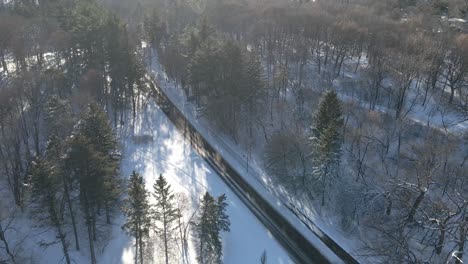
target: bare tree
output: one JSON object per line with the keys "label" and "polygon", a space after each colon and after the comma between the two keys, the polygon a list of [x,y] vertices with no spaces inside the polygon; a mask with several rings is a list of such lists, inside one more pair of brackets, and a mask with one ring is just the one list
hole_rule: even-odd
{"label": "bare tree", "polygon": [[[0,241],[3,245],[0,248],[3,248],[5,252],[9,258],[9,262],[10,261],[15,264],[17,263],[15,254],[12,250],[5,234],[5,233],[10,227],[14,220],[14,215],[4,220],[2,216],[0,219]],[[0,261],[2,261],[1,258]]]}
{"label": "bare tree", "polygon": [[450,94],[449,103],[453,102],[455,91],[460,91],[463,84],[464,78],[466,74],[466,70],[468,67],[468,34],[462,34],[455,37],[451,48],[448,52],[445,61],[445,70],[443,76],[445,77],[446,81],[444,85],[444,90],[447,84],[450,88]]}

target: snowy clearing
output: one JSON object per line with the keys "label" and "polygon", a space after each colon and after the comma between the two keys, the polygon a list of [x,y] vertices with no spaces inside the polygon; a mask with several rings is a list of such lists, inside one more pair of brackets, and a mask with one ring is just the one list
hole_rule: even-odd
{"label": "snowy clearing", "polygon": [[[216,196],[226,193],[229,202],[228,212],[231,222],[231,232],[223,234],[223,243],[224,263],[258,263],[263,252],[266,251],[268,262],[282,264],[293,263],[285,251],[276,241],[268,231],[224,183],[202,158],[194,151],[164,114],[153,102],[146,104],[138,113],[134,128],[129,122],[118,134],[121,139],[123,157],[121,171],[126,179],[134,169],[145,178],[147,188],[152,192],[152,186],[161,172],[171,185],[175,193],[182,193],[186,195],[190,203],[185,216],[186,220],[190,217],[196,207],[201,196],[207,191]],[[56,263],[63,263],[64,259],[60,244],[51,245],[45,248],[38,247],[40,242],[49,242],[55,239],[53,230],[35,226],[27,214],[17,213],[14,225],[4,234],[15,244],[23,242],[18,252],[24,257],[25,263]],[[129,264],[134,263],[134,247],[132,238],[123,233],[121,227],[125,220],[124,216],[120,212],[114,219],[109,235],[109,240],[104,244],[98,244],[96,249],[98,263],[115,264]],[[87,249],[86,240],[82,239],[82,251],[76,251],[71,248],[70,253],[72,260],[76,263],[89,263],[89,257]],[[196,253],[193,243],[189,241],[191,263],[196,263]],[[158,263],[157,259],[161,252],[156,249],[154,253],[153,262]],[[152,138],[152,140],[133,140],[137,138],[144,139]]]}

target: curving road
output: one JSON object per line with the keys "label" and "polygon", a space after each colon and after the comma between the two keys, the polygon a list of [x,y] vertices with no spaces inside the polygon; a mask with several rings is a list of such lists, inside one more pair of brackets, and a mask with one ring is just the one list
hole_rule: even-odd
{"label": "curving road", "polygon": [[[183,114],[169,99],[165,92],[160,89],[153,77],[149,75],[151,82],[151,89],[157,103],[163,110],[176,127],[190,142],[193,147],[206,162],[219,174],[222,179],[244,203],[259,220],[272,234],[275,238],[286,250],[292,259],[297,263],[314,264],[324,264],[331,263],[317,248],[280,213],[253,188],[213,147],[195,128]],[[304,222],[309,229],[335,254],[345,263],[350,263],[355,264],[360,263],[349,254],[328,236],[315,226],[311,228]],[[294,210],[286,205],[294,214],[298,215]]]}

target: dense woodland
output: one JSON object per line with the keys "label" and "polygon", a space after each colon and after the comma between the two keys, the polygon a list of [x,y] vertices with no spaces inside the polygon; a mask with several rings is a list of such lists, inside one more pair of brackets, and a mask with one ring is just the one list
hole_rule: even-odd
{"label": "dense woodland", "polygon": [[[121,152],[116,133],[120,127],[134,119],[142,96],[149,96],[141,43],[146,29],[153,30],[149,21],[145,28],[140,23],[136,29],[123,22],[116,12],[94,1],[11,1],[0,6],[1,77],[0,86],[0,146],[2,199],[0,210],[0,263],[35,263],[21,247],[21,239],[11,230],[23,215],[29,217],[45,230],[54,230],[56,240],[44,241],[37,247],[45,247],[60,243],[63,251],[63,263],[73,263],[69,250],[88,251],[91,263],[96,263],[96,244],[104,245],[114,218],[123,213],[128,218],[122,229],[135,239],[135,262],[143,263],[153,258],[151,237],[159,237],[164,246],[158,254],[167,264],[179,250],[175,245],[179,245],[184,256],[190,236],[196,237],[200,263],[220,263],[222,255],[221,231],[229,231],[230,220],[226,213],[226,196],[213,197],[207,192],[200,200],[200,204],[189,223],[182,218],[184,196],[174,193],[162,174],[150,192],[136,171],[126,181],[120,172]],[[157,203],[152,205],[148,200],[148,195],[153,195]]]}
{"label": "dense woodland", "polygon": [[[159,14],[169,33],[164,32],[164,42],[153,43],[166,72],[185,92],[187,98],[195,106],[200,117],[209,120],[215,129],[224,134],[263,164],[265,170],[274,180],[269,187],[305,207],[314,208],[324,218],[339,218],[334,227],[354,236],[361,241],[356,254],[371,262],[398,263],[461,263],[466,252],[467,198],[467,126],[457,130],[451,128],[467,121],[468,39],[466,23],[467,1],[319,1],[313,2],[207,1],[196,6],[202,10],[200,18],[184,28],[170,21],[171,12],[176,13],[191,3],[180,3]],[[438,124],[434,121],[437,115],[442,121]]]}
{"label": "dense woodland", "polygon": [[[357,241],[353,255],[364,261],[374,263],[462,263],[468,259],[468,130],[455,128],[468,120],[468,4],[465,0],[334,0],[322,1],[202,0],[198,1],[128,0],[14,0],[0,5],[0,177],[9,201],[38,222],[55,230],[57,241],[63,245],[64,260],[69,264],[68,249],[89,250],[92,264],[96,262],[93,244],[102,242],[113,217],[123,211],[128,220],[122,229],[135,239],[136,262],[145,263],[145,254],[151,247],[148,237],[155,236],[164,244],[160,257],[169,263],[171,247],[175,243],[187,248],[189,226],[197,242],[199,263],[220,263],[222,252],[220,232],[229,230],[225,196],[213,197],[208,193],[200,200],[200,206],[189,223],[181,223],[177,199],[162,175],[150,192],[139,174],[135,171],[126,182],[119,172],[120,154],[118,140],[115,135],[121,126],[135,119],[141,97],[148,94],[147,68],[158,62],[196,108],[199,116],[207,120],[217,132],[226,136],[261,164],[272,180],[269,186],[273,192],[318,213],[318,217],[338,219],[334,228]],[[27,261],[10,246],[5,231],[16,217],[0,207],[0,262],[22,263]],[[158,204],[149,204],[148,195],[154,195]],[[82,227],[87,232],[84,238],[78,234]]]}

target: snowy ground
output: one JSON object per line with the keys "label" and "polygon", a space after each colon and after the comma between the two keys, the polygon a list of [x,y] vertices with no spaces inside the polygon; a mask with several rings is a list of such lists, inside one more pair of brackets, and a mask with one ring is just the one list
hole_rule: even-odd
{"label": "snowy ground", "polygon": [[[211,124],[203,118],[198,118],[196,108],[189,103],[183,91],[174,81],[167,77],[162,67],[159,63],[156,52],[154,51],[150,69],[170,98],[192,123],[219,152],[254,186],[266,197],[273,197],[280,201],[276,204],[284,215],[291,214],[281,204],[293,205],[309,219],[301,219],[307,221],[312,221],[346,250],[355,256],[363,248],[363,244],[355,238],[340,231],[339,220],[332,216],[320,217],[321,213],[317,212],[313,205],[309,204],[305,201],[290,199],[283,189],[273,182],[272,178],[265,173],[263,164],[261,164],[262,153],[249,151],[245,148],[236,144],[229,138],[211,129]],[[420,106],[421,96],[416,93],[416,88],[412,87],[409,92],[403,113],[408,121],[430,127],[434,129],[458,135],[466,133],[468,126],[468,119],[451,110],[445,105],[441,105],[439,95],[430,94],[425,107]],[[369,104],[356,94],[359,90],[359,85],[348,85],[349,81],[357,84],[363,77],[345,68],[345,73],[343,77],[334,80],[331,85],[337,90],[341,99],[346,102],[357,102],[366,110]],[[384,104],[375,106],[378,112],[392,114],[393,110]],[[315,88],[314,78],[303,80]],[[252,139],[253,148],[258,149],[256,139]],[[302,229],[301,224],[297,224],[298,228]],[[311,233],[306,229],[304,233]],[[288,216],[291,221],[295,220]],[[360,64],[365,65],[366,61]],[[308,71],[313,72],[313,68]]]}
{"label": "snowy ground", "polygon": [[[153,51],[150,71],[171,100],[184,113],[185,117],[189,119],[192,124],[205,138],[230,164],[233,167],[267,200],[307,238],[319,250],[333,263],[341,263],[341,260],[312,233],[310,229],[319,234],[323,231],[348,252],[352,254],[361,246],[359,242],[347,236],[339,231],[336,227],[336,219],[328,218],[324,220],[320,218],[311,206],[303,201],[293,200],[289,194],[283,189],[273,182],[271,178],[264,170],[259,157],[261,152],[262,148],[258,148],[254,153],[249,153],[239,145],[235,144],[231,139],[211,128],[211,124],[206,119],[198,117],[196,109],[187,99],[183,91],[174,81],[167,77],[162,66],[158,61],[157,53]],[[294,215],[285,205],[295,208],[297,212],[306,212],[308,219]],[[308,227],[304,225],[303,221],[307,223]]]}
{"label": "snowy ground", "polygon": [[[189,200],[188,209],[185,215],[187,220],[192,213],[202,195],[207,191],[216,196],[226,193],[228,200],[228,212],[231,222],[231,232],[223,234],[224,256],[224,263],[259,263],[262,253],[266,250],[268,263],[292,263],[286,252],[276,241],[268,231],[228,188],[203,159],[199,157],[164,114],[154,103],[150,102],[138,113],[136,122],[132,124],[128,123],[119,133],[123,149],[122,173],[126,178],[134,169],[144,176],[148,189],[152,191],[152,186],[159,174],[163,174],[172,186],[175,193],[184,193]],[[33,221],[29,219],[27,215],[18,213],[14,225],[6,234],[6,238],[12,240],[13,248],[17,242],[22,241],[22,246],[16,248],[23,257],[20,263],[64,263],[63,255],[59,244],[51,245],[46,248],[39,247],[39,241],[49,242],[54,240],[54,230],[37,227]],[[96,247],[98,263],[113,264],[134,263],[134,250],[132,238],[124,234],[121,229],[124,219],[120,213],[114,220],[113,225],[109,233],[109,241]],[[89,258],[84,229],[82,233],[82,251],[74,251],[70,244],[70,254],[74,263],[89,263]],[[195,263],[196,254],[191,240],[189,256],[191,263]],[[133,140],[140,135],[150,139],[143,143]],[[163,255],[157,249],[154,253],[154,263],[158,263],[157,258]],[[2,188],[0,194],[5,195],[7,190]],[[72,239],[71,232],[67,238]]]}
{"label": "snowy ground", "polygon": [[[431,91],[428,95],[425,107],[421,105],[423,98],[423,88],[416,89],[414,81],[413,84],[409,90],[402,113],[406,120],[425,126],[455,135],[462,136],[468,129],[468,117],[456,111],[447,103],[445,98],[440,98],[444,92],[447,98],[448,91],[443,91],[441,86],[437,92]],[[364,77],[346,70],[344,77],[333,80],[333,86],[339,94],[341,101],[358,103],[363,109],[367,109],[370,103],[357,95],[361,87],[356,87],[358,81],[362,81]],[[375,106],[375,110],[381,113],[385,113],[393,115],[395,111],[388,106],[381,103]],[[390,86],[388,79],[385,78],[386,86]],[[346,88],[350,83],[353,88]],[[460,98],[457,93],[454,98]],[[313,80],[307,80],[310,84]]]}
{"label": "snowy ground", "polygon": [[[134,168],[143,175],[148,187],[151,187],[161,172],[165,176],[176,192],[184,193],[189,199],[192,209],[196,207],[201,196],[207,191],[216,196],[226,193],[229,202],[228,212],[231,222],[231,232],[223,234],[224,252],[224,263],[258,263],[264,249],[267,253],[267,257],[270,263],[292,263],[286,252],[276,241],[264,226],[251,214],[249,210],[224,183],[209,166],[190,146],[158,107],[150,102],[139,115],[134,129],[135,135],[144,136],[151,135],[154,141],[143,144],[133,144],[131,138],[131,128],[127,128],[124,147],[123,174],[128,176]],[[122,243],[122,234],[117,231],[116,238],[107,247],[115,247],[121,255],[121,262],[117,261],[117,256],[111,253],[103,258],[102,263],[128,263],[132,263],[132,249],[129,241]],[[190,257],[193,261],[196,256],[192,248]],[[191,215],[193,210],[190,210],[187,215]]]}

